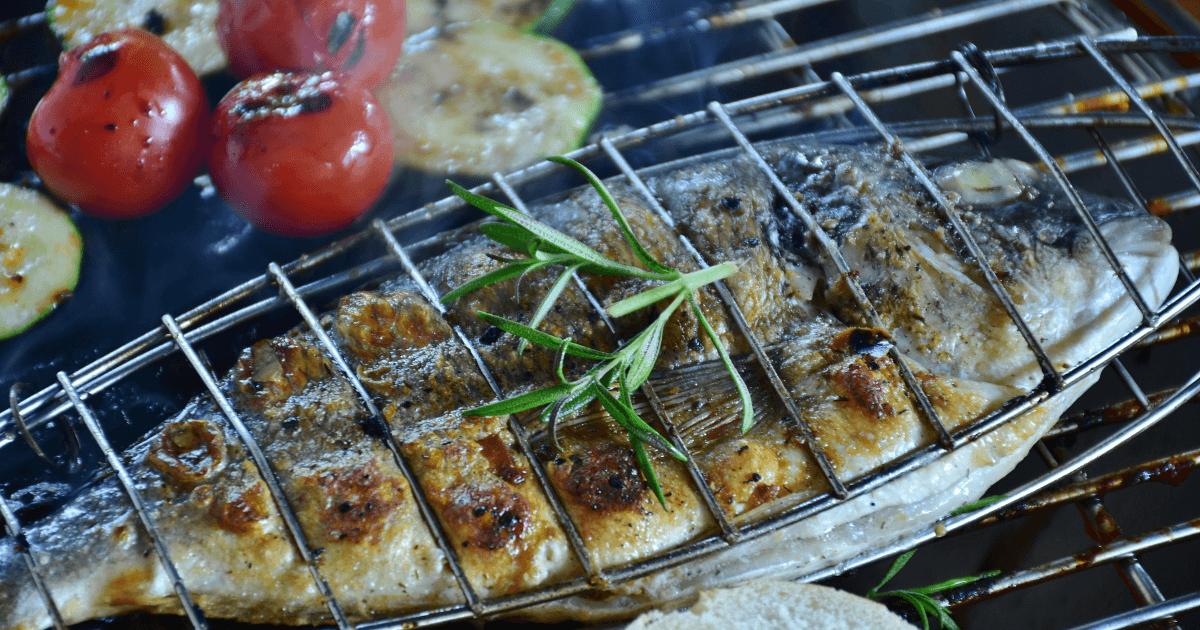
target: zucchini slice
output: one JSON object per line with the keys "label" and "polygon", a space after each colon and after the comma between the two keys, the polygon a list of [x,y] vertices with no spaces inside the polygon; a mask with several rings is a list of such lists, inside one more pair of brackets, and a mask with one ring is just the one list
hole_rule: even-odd
{"label": "zucchini slice", "polygon": [[196,73],[201,76],[224,69],[227,65],[227,58],[218,41],[216,29],[216,21],[219,4],[218,0],[50,0],[46,12],[51,28],[63,41],[64,47],[69,49],[87,42],[100,33],[123,27],[139,28],[157,35],[183,56]]}
{"label": "zucchini slice", "polygon": [[520,168],[546,156],[564,154],[580,145],[600,109],[601,89],[582,59],[569,46],[550,38],[529,34],[491,21],[452,25],[409,39],[394,71],[375,91],[392,122],[396,163],[432,173],[486,175]]}
{"label": "zucchini slice", "polygon": [[550,3],[550,0],[406,0],[406,29],[409,35],[420,33],[433,27],[452,23],[490,20],[518,28],[525,27],[537,21]]}
{"label": "zucchini slice", "polygon": [[21,332],[50,313],[56,306],[72,295],[78,281],[82,256],[82,240],[75,225],[65,212],[38,192],[9,184],[0,184],[0,306],[0,339],[5,339]]}

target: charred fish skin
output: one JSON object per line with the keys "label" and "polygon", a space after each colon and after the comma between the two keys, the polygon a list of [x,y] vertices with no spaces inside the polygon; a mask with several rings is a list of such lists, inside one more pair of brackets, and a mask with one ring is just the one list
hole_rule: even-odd
{"label": "charred fish skin", "polygon": [[[516,352],[516,340],[474,317],[479,309],[526,321],[554,278],[537,272],[516,283],[494,285],[453,302],[443,318],[405,278],[347,296],[321,321],[384,415],[419,488],[409,487],[387,447],[361,427],[366,411],[309,332],[299,330],[249,347],[221,386],[267,455],[323,574],[351,619],[365,619],[463,601],[445,555],[415,507],[423,494],[473,588],[483,596],[513,593],[583,574],[566,541],[566,526],[578,529],[594,564],[604,567],[641,559],[718,530],[680,462],[652,453],[669,504],[660,506],[637,473],[625,433],[596,406],[563,425],[556,446],[534,417],[515,419],[534,432],[532,462],[516,446],[507,418],[467,418],[461,412],[494,398],[486,379],[450,327],[460,325],[506,397],[556,383],[553,351]],[[712,346],[686,310],[669,324],[653,385],[727,517],[745,522],[826,491],[811,450],[820,449],[843,479],[853,479],[934,440],[886,351],[894,345],[948,428],[985,414],[1029,386],[1025,359],[993,368],[988,352],[1014,354],[1005,316],[967,263],[941,214],[896,160],[878,149],[781,143],[761,147],[797,199],[831,232],[875,303],[887,330],[869,328],[841,294],[826,258],[750,161],[729,154],[665,166],[645,174],[646,183],[710,264],[736,259],[742,267],[726,282],[818,440],[806,445],[720,302],[705,290],[700,306],[731,352],[756,401],[756,426],[745,436],[736,431],[737,398]],[[193,598],[211,616],[298,624],[325,622],[329,616],[253,463],[212,401],[203,396],[123,454]],[[759,573],[794,574],[835,563],[971,501],[1011,468],[1070,400],[1069,394],[927,467],[764,539],[594,595],[547,604],[526,613],[542,619],[620,617],[650,605],[686,598],[697,589]],[[1027,204],[1049,196],[1021,166],[1001,165],[1000,171],[942,177],[944,187],[979,220],[971,228],[1058,364],[1071,364],[1136,325],[1137,313],[1085,237],[1035,238],[1046,226],[967,193],[1011,174],[1019,193],[1004,203]],[[178,612],[178,601],[112,476],[100,480],[60,512],[26,529],[30,548],[67,622],[139,610]],[[1122,209],[1102,216],[1119,258],[1155,305],[1174,282],[1176,258],[1163,222]],[[589,188],[532,210],[541,219],[611,257],[633,262],[599,198]],[[607,351],[644,324],[654,311],[618,319],[614,335],[581,290],[570,286],[541,328]],[[421,263],[421,270],[440,294],[499,265],[487,254],[510,254],[471,227],[446,235],[446,252]],[[11,544],[0,549],[1,621],[5,628],[42,628],[50,620]],[[608,182],[642,243],[661,260],[686,272],[695,268],[675,234],[626,183]],[[642,280],[584,276],[589,291],[605,306],[645,288]],[[572,523],[558,521],[533,469],[540,465]],[[571,378],[588,368],[581,362],[565,366]],[[1031,244],[1016,257],[1007,253],[1016,241]],[[643,418],[655,418],[646,401],[636,400]]]}

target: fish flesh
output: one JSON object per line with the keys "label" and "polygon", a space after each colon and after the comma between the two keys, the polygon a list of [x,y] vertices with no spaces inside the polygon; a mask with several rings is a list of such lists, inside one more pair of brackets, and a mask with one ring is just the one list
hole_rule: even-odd
{"label": "fish flesh", "polygon": [[[685,235],[710,264],[736,260],[740,270],[725,282],[815,438],[808,444],[713,290],[700,290],[699,305],[730,353],[754,400],[755,425],[742,435],[737,391],[694,314],[682,308],[668,324],[651,384],[725,515],[735,523],[750,522],[829,491],[813,453],[823,454],[841,480],[857,479],[937,439],[898,373],[904,362],[943,423],[952,430],[1002,406],[1042,380],[1038,363],[941,212],[900,161],[880,147],[814,145],[786,139],[757,147],[795,199],[835,243],[884,324],[876,329],[847,294],[846,281],[808,227],[749,158],[732,150],[650,168],[642,176],[676,226],[661,219],[631,185],[614,179],[607,184],[642,244],[666,265],[690,272],[698,266],[678,236]],[[320,322],[376,404],[471,585],[482,598],[512,594],[584,574],[535,471],[539,465],[598,568],[621,566],[719,531],[684,464],[654,450],[650,455],[667,499],[661,506],[643,479],[624,430],[595,405],[559,423],[557,446],[535,413],[515,419],[530,431],[535,463],[524,457],[506,417],[468,417],[462,411],[495,400],[488,378],[452,330],[459,326],[505,397],[557,383],[554,351],[535,348],[517,354],[517,339],[475,317],[481,310],[527,322],[557,274],[534,273],[477,290],[449,304],[442,316],[406,275],[345,296]],[[263,450],[334,594],[350,620],[363,620],[463,602],[462,593],[389,448],[362,424],[368,412],[309,330],[299,328],[246,349],[220,386]],[[210,616],[295,625],[328,622],[330,613],[294,546],[260,472],[211,397],[203,395],[121,454],[193,600]],[[829,566],[923,526],[975,499],[1014,465],[1094,378],[920,469],[765,537],[610,588],[525,609],[519,614],[541,620],[617,618],[755,576],[792,577]],[[1076,365],[1140,323],[1141,315],[1063,195],[1041,171],[1012,159],[930,165],[1035,337],[1059,370]],[[115,477],[103,472],[60,511],[26,528],[26,543],[66,622],[139,611],[180,613],[179,600]],[[1178,262],[1167,224],[1122,201],[1084,194],[1084,201],[1148,305],[1160,305],[1174,285]],[[637,264],[596,192],[587,187],[531,208],[537,218],[622,263]],[[656,316],[652,307],[606,323],[582,289],[571,285],[539,327],[548,333],[607,351],[642,329]],[[476,224],[445,234],[419,268],[439,295],[497,267],[506,249],[482,236]],[[0,549],[0,627],[36,630],[50,624],[47,610],[11,540]],[[647,280],[581,275],[582,283],[602,307],[649,288]],[[578,378],[590,365],[567,357],[567,378]],[[634,398],[641,417],[654,418],[646,400]]]}

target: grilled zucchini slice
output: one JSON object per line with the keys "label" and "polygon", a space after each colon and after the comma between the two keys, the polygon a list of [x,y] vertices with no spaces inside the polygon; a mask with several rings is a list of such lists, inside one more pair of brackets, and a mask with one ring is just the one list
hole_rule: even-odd
{"label": "grilled zucchini slice", "polygon": [[65,212],[38,192],[9,184],[0,184],[0,314],[0,339],[5,339],[21,332],[50,313],[57,305],[72,295],[78,281],[82,256],[82,240],[75,225]]}
{"label": "grilled zucchini slice", "polygon": [[375,92],[392,121],[396,163],[433,173],[482,175],[519,168],[545,156],[563,154],[579,146],[600,109],[601,89],[582,59],[569,46],[552,39],[527,33],[491,21],[452,25],[409,39],[394,71]]}
{"label": "grilled zucchini slice", "polygon": [[433,27],[451,23],[490,20],[517,28],[528,26],[537,21],[549,5],[551,0],[408,0],[406,4],[406,30],[410,34],[420,33]]}
{"label": "grilled zucchini slice", "polygon": [[183,56],[198,75],[204,75],[224,69],[228,62],[217,38],[216,23],[219,0],[51,0],[47,6],[47,16],[52,29],[63,41],[64,46],[69,49],[87,42],[100,33],[124,27],[139,28],[157,35]]}

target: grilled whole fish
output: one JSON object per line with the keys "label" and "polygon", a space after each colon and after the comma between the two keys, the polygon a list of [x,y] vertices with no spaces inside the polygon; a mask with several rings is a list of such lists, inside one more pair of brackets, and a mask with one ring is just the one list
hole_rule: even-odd
{"label": "grilled whole fish", "polygon": [[[655,168],[645,174],[646,183],[707,262],[738,261],[741,270],[726,282],[816,438],[807,446],[723,305],[705,288],[699,304],[730,351],[754,398],[756,424],[743,436],[735,388],[693,314],[681,310],[668,325],[652,385],[727,517],[738,522],[759,518],[829,490],[810,449],[819,449],[842,480],[855,479],[936,439],[898,373],[894,356],[902,356],[940,418],[951,430],[997,408],[1041,379],[1035,360],[939,211],[901,164],[879,149],[805,145],[787,140],[759,147],[796,199],[834,239],[887,329],[871,328],[815,238],[748,159],[728,152]],[[505,397],[556,383],[553,351],[516,352],[517,340],[474,317],[479,309],[526,321],[555,276],[534,274],[470,293],[440,315],[406,277],[346,296],[321,322],[380,409],[474,589],[483,597],[515,593],[583,573],[532,467],[539,464],[599,568],[621,565],[718,531],[683,463],[651,452],[668,501],[661,507],[641,476],[624,431],[596,406],[560,424],[557,448],[534,414],[525,419],[539,463],[522,456],[505,417],[465,418],[462,411],[495,399],[487,379],[451,328],[460,325]],[[364,406],[305,329],[249,347],[220,385],[263,449],[338,601],[353,620],[460,602],[463,597],[402,473],[384,443],[363,429]],[[262,476],[213,400],[202,395],[122,455],[194,601],[210,616],[296,624],[327,622],[330,613],[292,544]],[[543,619],[616,617],[757,574],[798,575],[840,561],[919,527],[974,499],[1012,468],[1084,384],[920,470],[769,536],[599,593],[541,605],[523,614]],[[1061,193],[1028,164],[1000,160],[946,165],[934,171],[1029,326],[1059,369],[1075,365],[1140,322],[1140,315]],[[178,599],[114,476],[102,475],[58,513],[27,528],[27,545],[67,622],[137,611],[180,612]],[[1103,232],[1149,304],[1160,304],[1174,283],[1178,261],[1165,223],[1117,200],[1084,196]],[[537,217],[618,261],[636,264],[596,193],[588,188],[534,208]],[[631,313],[609,328],[581,290],[569,287],[540,328],[607,351],[645,326],[654,312]],[[505,250],[470,226],[444,236],[442,250],[419,266],[440,294],[496,267]],[[10,540],[0,551],[0,626],[27,629],[46,627],[50,618]],[[677,236],[627,184],[608,183],[642,243],[666,264],[687,271],[697,268]],[[605,306],[647,288],[644,280],[582,276],[589,291]],[[568,377],[590,367],[567,358]],[[634,400],[643,418],[655,417],[645,401]]]}

